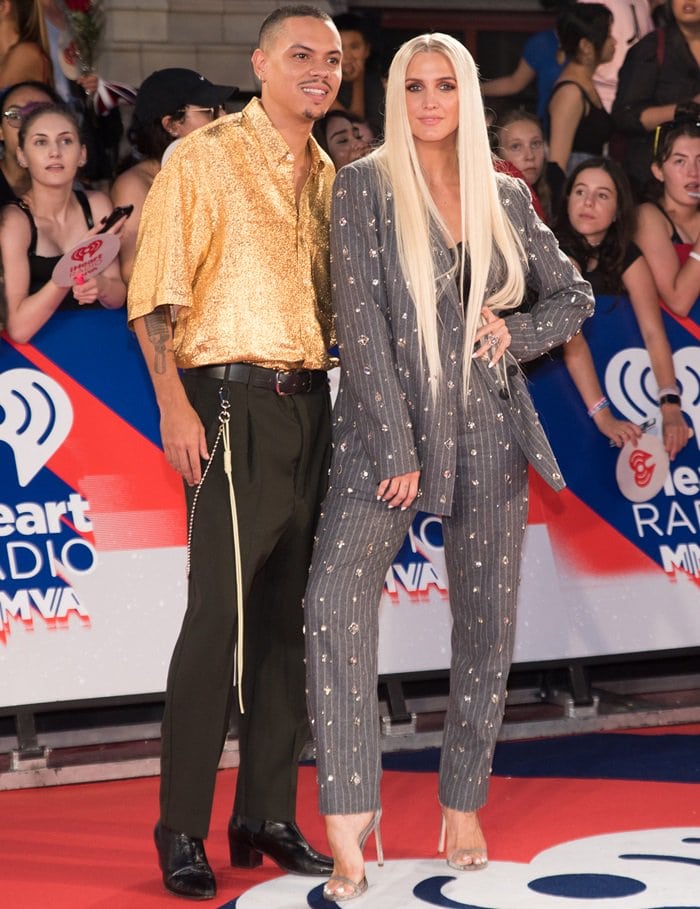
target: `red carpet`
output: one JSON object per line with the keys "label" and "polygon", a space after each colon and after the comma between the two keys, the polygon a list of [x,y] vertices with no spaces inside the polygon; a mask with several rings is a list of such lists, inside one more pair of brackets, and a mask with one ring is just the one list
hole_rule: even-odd
{"label": "red carpet", "polygon": [[[157,779],[146,779],[0,793],[0,818],[3,834],[0,904],[4,909],[114,909],[174,907],[188,904],[164,893],[157,871],[151,833],[157,806]],[[642,782],[614,779],[494,777],[489,804],[481,815],[492,867],[477,876],[485,879],[500,862],[528,863],[543,850],[574,840],[606,834],[660,828],[696,828],[695,835],[700,837],[700,783]],[[435,773],[385,771],[383,781],[384,817],[382,827],[388,869],[395,859],[434,859],[439,828]],[[244,891],[279,874],[266,860],[262,870],[241,872],[228,867],[225,834],[235,782],[235,771],[222,771],[219,776],[208,854],[219,884],[218,898],[206,904],[214,909],[229,904]],[[305,767],[300,770],[299,824],[315,846],[324,847],[322,824],[316,812],[314,768]],[[693,868],[682,871],[694,874],[697,886],[687,906],[700,906],[700,847]],[[493,903],[494,909],[519,909],[520,905],[550,906],[548,896],[540,903]],[[700,743],[700,727],[685,727],[689,745]],[[372,889],[358,904],[358,909],[388,904],[372,900]],[[450,874],[444,862],[435,862],[434,874]],[[666,736],[662,733],[652,740],[662,748]],[[373,844],[366,855],[369,862],[375,861]],[[594,906],[596,901],[577,901],[576,905]],[[658,909],[659,903],[640,904],[649,909]],[[260,905],[289,905],[268,900]],[[433,905],[469,905],[447,901]],[[310,901],[298,905],[329,905]],[[677,738],[680,730],[667,730]],[[316,882],[306,878],[310,890]],[[629,901],[616,901],[622,909]]]}

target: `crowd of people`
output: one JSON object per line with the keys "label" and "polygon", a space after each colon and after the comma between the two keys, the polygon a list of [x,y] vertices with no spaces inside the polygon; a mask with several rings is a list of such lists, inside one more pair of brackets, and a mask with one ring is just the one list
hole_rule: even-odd
{"label": "crowd of people", "polygon": [[[598,294],[627,296],[633,308],[659,390],[664,440],[671,458],[685,445],[690,433],[680,411],[679,391],[658,302],[680,317],[688,316],[700,292],[700,7],[673,0],[660,4],[584,2],[564,4],[557,17],[558,51],[564,57],[548,59],[561,68],[537,106],[546,110],[549,132],[539,117],[524,109],[505,109],[492,124],[493,148],[530,187],[535,207]],[[602,388],[583,332],[563,348],[564,360],[586,408],[599,430],[618,446],[639,437],[639,427],[614,415]],[[488,81],[483,87],[485,96],[502,94],[502,85],[496,80],[495,92]],[[657,29],[653,29],[653,10],[664,15]],[[626,34],[627,53],[619,54],[620,36]],[[683,61],[683,79],[678,79],[679,59]],[[673,47],[673,61],[665,49]]]}
{"label": "crowd of people", "polygon": [[[438,792],[446,862],[457,871],[482,870],[489,860],[477,813],[487,796],[490,763],[502,717],[512,646],[530,466],[556,491],[565,482],[530,400],[523,365],[559,348],[589,416],[614,445],[635,444],[642,430],[611,412],[582,329],[594,310],[594,293],[616,295],[634,311],[657,385],[664,446],[673,459],[689,440],[660,302],[679,318],[688,316],[700,292],[700,5],[667,0],[665,25],[636,39],[614,74],[616,3],[570,3],[510,82],[480,85],[476,63],[459,40],[439,33],[415,37],[399,47],[386,74],[373,60],[371,33],[356,15],[335,18],[305,3],[277,9],[264,20],[251,63],[261,91],[238,113],[224,115],[237,90],[180,67],[154,72],[140,86],[129,131],[133,152],[106,194],[87,186],[80,172],[89,157],[79,110],[49,74],[50,49],[17,17],[23,3],[0,2],[0,71],[16,74],[1,98],[0,234],[7,336],[28,343],[59,309],[126,306],[159,402],[164,456],[184,480],[188,513],[188,605],[168,676],[162,739],[161,804],[154,840],[166,889],[181,896],[203,900],[216,895],[216,880],[205,853],[217,768],[232,709],[237,708],[240,764],[228,837],[232,865],[255,868],[266,854],[287,872],[325,876],[324,898],[340,903],[367,890],[362,849],[373,832],[381,860],[377,685],[377,608],[386,574],[417,509],[442,515],[453,621],[451,680]],[[103,228],[113,206],[133,207],[108,227],[121,240],[121,256],[96,276],[63,287],[54,276],[55,263],[77,242]],[[295,824],[296,766],[311,727],[315,739],[320,800],[332,856],[314,850]],[[546,79],[538,77],[539,113],[513,108],[487,126],[483,96],[506,94],[538,71],[537,53],[550,56]],[[342,375],[331,422],[327,374],[336,342]],[[611,156],[616,132],[623,145],[635,186]],[[614,99],[599,92],[596,76],[602,66],[617,88]],[[48,1],[43,22],[56,20],[57,8]]]}

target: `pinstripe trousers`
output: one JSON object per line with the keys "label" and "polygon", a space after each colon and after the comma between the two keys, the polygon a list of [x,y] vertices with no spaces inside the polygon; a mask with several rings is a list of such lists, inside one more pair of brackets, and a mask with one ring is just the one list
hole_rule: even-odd
{"label": "pinstripe trousers", "polygon": [[[442,519],[453,625],[449,699],[441,755],[439,798],[441,805],[461,811],[475,810],[486,802],[492,755],[504,712],[507,677],[512,655],[522,541],[527,520],[527,463],[501,402],[475,368],[466,411],[460,413],[455,492],[450,515]],[[331,469],[331,485],[322,509],[305,601],[308,707],[316,745],[321,814],[344,814],[371,811],[379,807],[380,753],[377,689],[378,606],[386,574],[416,512],[391,509],[376,500],[375,487],[368,478],[368,464],[359,457]]]}

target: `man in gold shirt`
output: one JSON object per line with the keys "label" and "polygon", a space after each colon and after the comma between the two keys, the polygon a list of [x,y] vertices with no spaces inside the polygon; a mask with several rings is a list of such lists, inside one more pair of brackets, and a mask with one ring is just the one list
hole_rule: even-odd
{"label": "man in gold shirt", "polygon": [[[314,7],[299,5],[277,9],[264,21],[252,63],[263,90],[241,113],[219,119],[186,138],[156,178],[144,207],[135,265],[129,289],[129,313],[150,372],[161,413],[161,434],[166,457],[186,481],[189,522],[188,608],[170,666],[162,733],[161,814],[154,835],[166,889],[197,900],[214,897],[217,887],[201,841],[208,835],[216,772],[232,707],[234,662],[238,669],[240,762],[235,801],[228,832],[232,865],[255,868],[266,854],[287,872],[329,875],[333,862],[310,847],[295,824],[297,761],[307,738],[301,602],[307,576],[318,509],[326,487],[330,452],[328,380],[331,327],[328,239],[333,167],[310,136],[311,126],[331,107],[341,80],[340,38],[329,16]],[[232,462],[232,485],[224,471]]]}

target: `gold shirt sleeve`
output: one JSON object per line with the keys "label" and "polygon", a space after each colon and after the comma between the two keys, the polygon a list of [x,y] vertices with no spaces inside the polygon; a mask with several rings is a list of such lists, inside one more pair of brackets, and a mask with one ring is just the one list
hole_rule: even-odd
{"label": "gold shirt sleeve", "polygon": [[207,237],[211,220],[205,196],[198,198],[196,193],[197,179],[192,170],[190,158],[173,158],[157,175],[145,201],[138,233],[136,258],[128,293],[128,311],[130,320],[147,314],[159,306],[167,305],[183,307],[192,307],[194,277],[208,249]]}
{"label": "gold shirt sleeve", "polygon": [[187,367],[229,362],[248,362],[275,368],[329,368],[328,349],[333,342],[329,266],[329,222],[333,167],[311,139],[312,169],[297,205],[294,189],[294,158],[256,99],[241,113],[222,118],[188,136],[155,179],[144,206],[133,273],[129,288],[129,319],[139,318],[161,305],[176,306],[175,351],[178,366]]}

